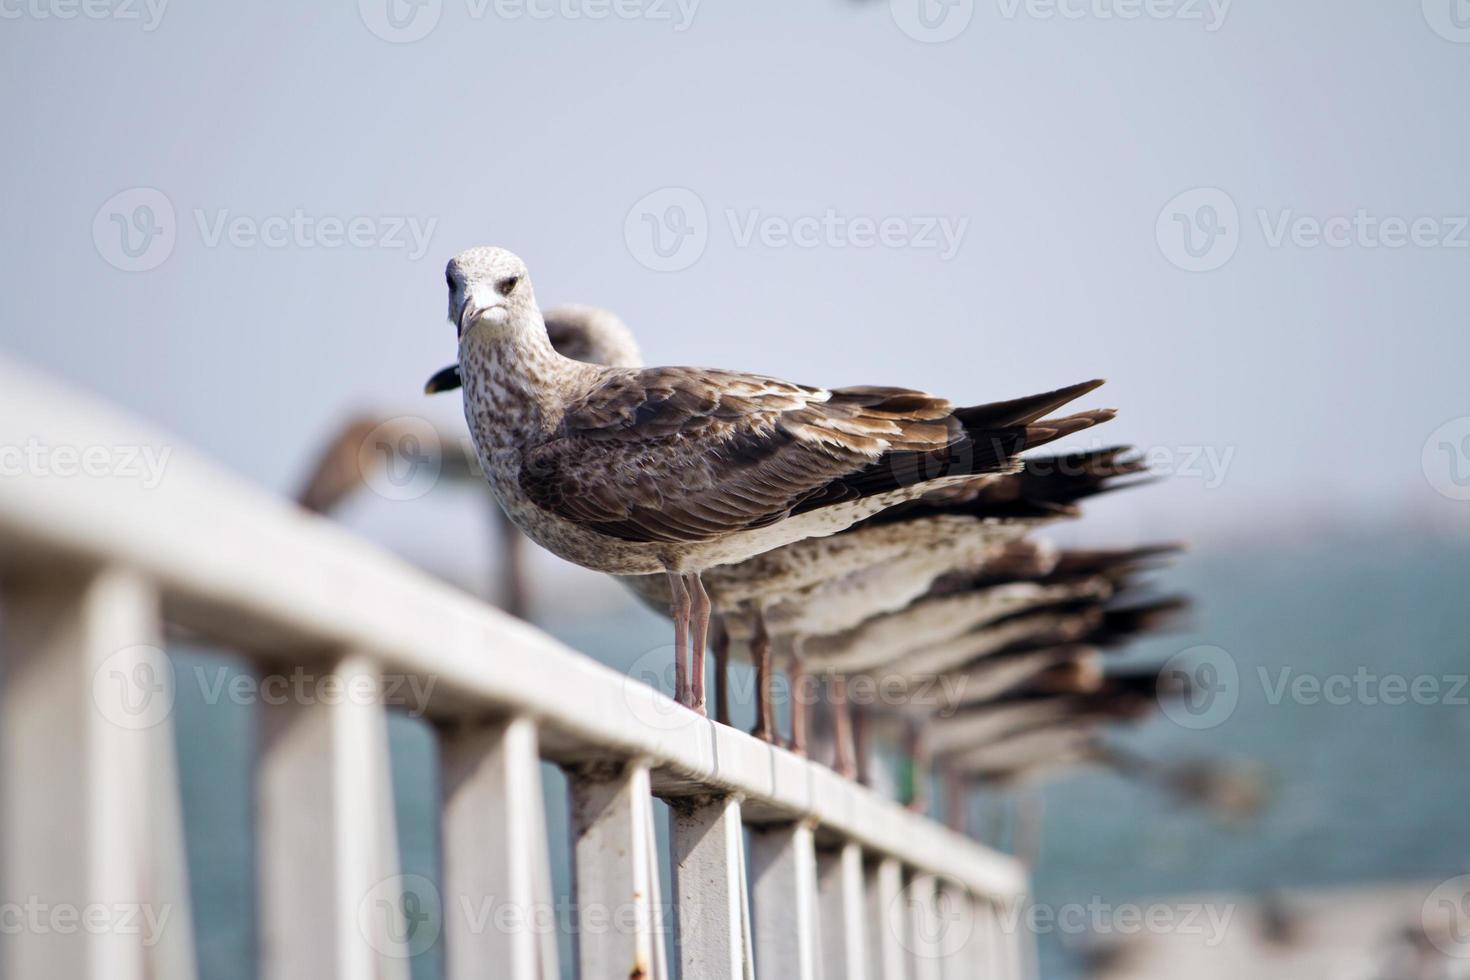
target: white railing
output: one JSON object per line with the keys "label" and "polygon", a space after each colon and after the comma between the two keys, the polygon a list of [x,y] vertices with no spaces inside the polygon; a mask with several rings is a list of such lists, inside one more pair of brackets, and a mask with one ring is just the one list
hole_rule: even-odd
{"label": "white railing", "polygon": [[[3,976],[150,980],[197,975],[170,716],[152,714],[151,695],[169,696],[164,624],[244,652],[266,673],[306,666],[350,691],[382,693],[385,676],[431,694],[424,705],[439,737],[443,868],[433,896],[402,893],[391,804],[385,696],[262,701],[255,776],[261,975],[272,980],[406,978],[415,918],[429,898],[441,904],[445,968],[450,979],[558,977],[551,886],[539,762],[554,761],[569,775],[577,971],[582,978],[991,978],[1018,980],[1033,973],[1031,948],[1015,924],[1028,887],[1022,866],[801,758],[704,719],[324,521],[258,491],[103,406],[0,362],[0,563],[4,634],[0,902],[95,915],[99,928],[59,928],[55,917],[3,933]],[[652,799],[671,804],[672,916],[662,916]],[[161,481],[141,477],[130,453],[170,451]],[[167,909],[161,931],[121,927]],[[667,929],[675,963],[664,962]]]}

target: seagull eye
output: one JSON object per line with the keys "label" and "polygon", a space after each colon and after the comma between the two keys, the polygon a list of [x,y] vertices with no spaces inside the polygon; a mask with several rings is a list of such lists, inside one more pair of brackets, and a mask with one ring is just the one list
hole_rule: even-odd
{"label": "seagull eye", "polygon": [[509,296],[517,287],[522,278],[518,276],[512,276],[501,280],[497,285],[498,292],[503,296]]}

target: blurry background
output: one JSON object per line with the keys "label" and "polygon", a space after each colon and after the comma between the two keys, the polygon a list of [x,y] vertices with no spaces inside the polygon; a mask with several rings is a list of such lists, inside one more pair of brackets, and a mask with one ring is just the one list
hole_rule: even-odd
{"label": "blurry background", "polygon": [[[0,4],[0,59],[7,152],[0,155],[0,349],[157,424],[268,489],[293,493],[325,439],[354,410],[421,416],[461,433],[457,398],[424,399],[421,382],[454,357],[454,330],[444,322],[443,262],[471,244],[504,244],[527,259],[542,305],[575,301],[611,307],[634,327],[649,361],[745,368],[816,384],[897,383],[977,402],[1102,376],[1120,417],[1082,445],[1134,442],[1168,480],[1096,502],[1066,539],[1111,544],[1186,537],[1194,547],[1170,582],[1198,599],[1192,631],[1153,641],[1140,657],[1217,646],[1235,672],[1233,705],[1194,730],[1160,718],[1132,739],[1159,758],[1223,755],[1250,761],[1267,797],[1259,817],[1240,823],[1200,814],[1110,775],[1088,775],[1045,790],[1037,899],[1052,906],[1207,893],[1243,903],[1291,889],[1398,884],[1425,889],[1470,869],[1467,666],[1470,652],[1470,408],[1464,378],[1470,355],[1470,141],[1462,101],[1470,86],[1470,10],[1462,0],[1381,3],[1080,0],[682,0],[369,0],[277,6],[31,0]],[[248,745],[243,716],[204,706],[182,715],[191,846],[207,977],[246,975],[251,939],[245,785],[187,767],[219,743]],[[440,486],[416,495],[363,493],[341,515],[353,527],[476,591],[491,579],[493,525],[477,490]],[[538,620],[582,649],[621,666],[663,643],[664,626],[600,579],[541,555],[535,569]],[[1046,976],[1106,967],[1105,936],[1046,934]],[[1290,678],[1369,675],[1342,704],[1280,688]],[[1395,706],[1381,696],[1387,675],[1438,680],[1436,696]],[[431,788],[404,785],[405,829],[412,836],[414,796]],[[1404,923],[1367,916],[1387,936]]]}

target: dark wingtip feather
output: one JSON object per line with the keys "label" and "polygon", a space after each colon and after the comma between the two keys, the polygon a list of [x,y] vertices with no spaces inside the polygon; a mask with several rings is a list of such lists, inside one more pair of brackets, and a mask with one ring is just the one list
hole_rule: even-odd
{"label": "dark wingtip feather", "polygon": [[453,364],[435,373],[425,384],[424,393],[430,395],[453,390],[460,388],[462,383],[459,364]]}
{"label": "dark wingtip feather", "polygon": [[1025,448],[1034,448],[1074,434],[1111,420],[1116,417],[1117,412],[1113,409],[1096,409],[1064,417],[1026,424],[1023,439]]}
{"label": "dark wingtip feather", "polygon": [[1052,391],[1005,401],[956,409],[954,414],[968,430],[1027,425],[1101,386],[1105,381],[1098,379],[1069,386]]}
{"label": "dark wingtip feather", "polygon": [[1091,639],[1100,645],[1114,645],[1126,642],[1144,633],[1178,626],[1192,604],[1187,596],[1170,596],[1133,606],[1106,610],[1101,626]]}
{"label": "dark wingtip feather", "polygon": [[1183,551],[1185,546],[1179,541],[1124,549],[1069,549],[1062,552],[1052,572],[1053,576],[1059,578],[1085,577],[1099,574],[1110,575],[1148,568],[1158,567],[1161,559],[1173,556]]}

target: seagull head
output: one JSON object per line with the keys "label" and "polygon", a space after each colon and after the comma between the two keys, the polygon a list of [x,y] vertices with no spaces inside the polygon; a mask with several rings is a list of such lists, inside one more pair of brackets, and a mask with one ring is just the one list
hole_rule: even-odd
{"label": "seagull head", "polygon": [[510,251],[496,247],[481,246],[467,250],[452,258],[446,268],[446,283],[449,293],[448,314],[461,340],[481,323],[493,329],[502,329],[538,312],[525,263]]}

